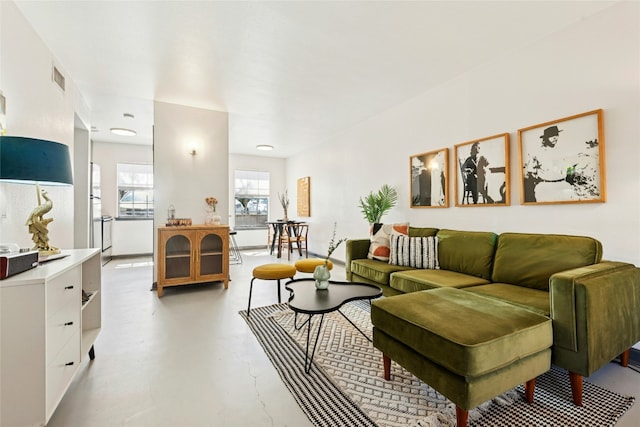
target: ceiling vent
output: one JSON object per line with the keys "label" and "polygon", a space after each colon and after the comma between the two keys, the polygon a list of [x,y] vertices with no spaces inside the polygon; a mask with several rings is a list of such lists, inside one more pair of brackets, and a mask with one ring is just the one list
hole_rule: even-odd
{"label": "ceiling vent", "polygon": [[65,91],[65,78],[63,74],[59,71],[55,65],[53,67],[52,76],[52,80],[59,86],[62,91]]}

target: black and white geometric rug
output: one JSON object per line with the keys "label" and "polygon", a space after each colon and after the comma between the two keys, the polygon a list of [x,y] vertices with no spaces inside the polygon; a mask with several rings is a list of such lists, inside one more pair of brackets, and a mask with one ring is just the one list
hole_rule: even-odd
{"label": "black and white geometric rug", "polygon": [[[249,319],[244,310],[239,313],[245,319],[299,405],[315,426],[371,426],[386,427],[409,426],[432,427],[455,427],[455,408],[451,402],[395,363],[392,363],[391,381],[384,380],[381,353],[337,312],[325,315],[313,365],[309,374],[304,373],[304,351],[306,340],[306,327],[297,332],[293,326],[294,313],[284,304],[253,308]],[[583,393],[583,408],[572,404],[568,373],[555,368],[537,378],[533,405],[524,400],[522,385],[469,412],[469,427],[520,426],[588,426],[599,427],[612,426],[634,403],[635,398],[621,395],[585,381]],[[367,334],[372,336],[368,302],[353,302],[342,307],[341,311]],[[319,316],[315,316],[312,324],[314,337]]]}

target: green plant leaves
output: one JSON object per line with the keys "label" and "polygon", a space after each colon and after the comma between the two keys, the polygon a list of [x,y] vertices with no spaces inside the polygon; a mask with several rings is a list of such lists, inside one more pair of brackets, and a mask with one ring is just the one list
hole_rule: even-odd
{"label": "green plant leaves", "polygon": [[371,224],[376,223],[380,223],[382,216],[386,214],[391,209],[396,205],[398,196],[396,190],[385,183],[376,193],[371,192],[363,198],[359,198],[359,206],[366,220]]}

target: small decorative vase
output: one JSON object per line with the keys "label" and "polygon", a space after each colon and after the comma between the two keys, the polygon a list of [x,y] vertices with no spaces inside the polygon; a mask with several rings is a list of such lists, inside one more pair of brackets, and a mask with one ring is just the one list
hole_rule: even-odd
{"label": "small decorative vase", "polygon": [[221,216],[214,212],[213,217],[213,224],[216,225],[220,225],[221,223]]}
{"label": "small decorative vase", "polygon": [[317,290],[325,290],[329,288],[330,271],[326,263],[315,267],[314,271],[313,276]]}
{"label": "small decorative vase", "polygon": [[284,208],[284,215],[283,220],[284,222],[288,222],[288,213],[286,208]]}
{"label": "small decorative vase", "polygon": [[217,216],[218,220],[221,218],[216,215],[215,209],[211,206],[207,206],[206,210],[205,223],[207,225],[211,225],[215,224],[215,217]]}

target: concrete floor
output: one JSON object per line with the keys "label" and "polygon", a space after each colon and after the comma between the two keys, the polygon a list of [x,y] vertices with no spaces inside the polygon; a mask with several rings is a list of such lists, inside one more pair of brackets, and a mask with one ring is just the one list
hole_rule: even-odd
{"label": "concrete floor", "polygon": [[[76,377],[49,423],[49,427],[160,426],[286,426],[305,427],[311,425],[285,386],[238,311],[246,308],[253,266],[271,262],[288,262],[271,257],[265,250],[243,251],[244,264],[230,266],[231,281],[226,291],[221,284],[211,284],[165,288],[164,296],[160,300],[150,288],[154,271],[150,257],[113,260],[103,268],[103,316],[102,331],[95,344],[96,358],[93,362],[84,361]],[[599,371],[588,380],[623,394],[640,396],[640,374],[611,363]],[[278,302],[274,282],[255,282],[252,306],[263,306]],[[618,427],[634,427],[640,424],[640,403],[636,403],[618,423]],[[335,265],[332,277],[337,280],[344,280],[344,268]],[[289,294],[283,289],[283,298]]]}

